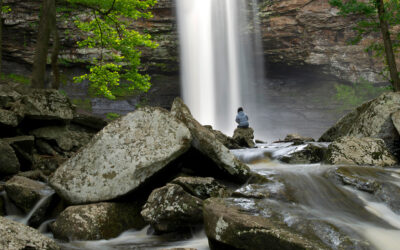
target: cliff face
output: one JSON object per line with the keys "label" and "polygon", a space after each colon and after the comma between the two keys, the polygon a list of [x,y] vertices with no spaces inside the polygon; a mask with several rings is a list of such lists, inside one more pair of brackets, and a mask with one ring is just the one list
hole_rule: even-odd
{"label": "cliff face", "polygon": [[[138,20],[130,25],[135,29],[148,32],[160,46],[155,50],[143,50],[143,69],[149,72],[166,73],[176,73],[178,69],[177,43],[178,39],[176,31],[176,24],[174,13],[174,3],[170,0],[159,0],[157,5],[153,8],[154,18],[147,20]],[[4,2],[11,7],[12,11],[5,16],[4,39],[4,52],[5,60],[32,65],[39,21],[39,16],[41,1],[29,0],[5,0]],[[61,39],[62,47],[60,54],[60,62],[66,66],[70,66],[74,64],[84,64],[94,53],[98,53],[96,49],[81,49],[77,47],[76,43],[80,38],[82,34],[76,28],[72,21],[72,17],[87,18],[85,11],[74,11],[66,4],[61,1],[57,1],[57,7],[58,11],[57,22]]]}
{"label": "cliff face", "polygon": [[[352,28],[356,17],[352,18],[345,18],[338,15],[338,10],[330,6],[327,0],[260,0],[260,14],[264,54],[267,62],[274,64],[286,66],[317,66],[322,73],[335,76],[343,80],[355,81],[362,77],[375,82],[383,81],[379,75],[382,68],[382,63],[363,50],[370,39],[377,39],[371,36],[365,39],[358,45],[349,45],[349,41],[355,34]],[[175,14],[175,2],[171,0],[159,0],[153,10],[154,18],[149,20],[139,20],[131,24],[136,29],[148,32],[161,45],[155,50],[143,50],[143,69],[151,73],[164,74],[175,74],[179,71],[178,44],[178,38]],[[37,29],[39,20],[38,15],[41,2],[36,0],[5,0],[4,2],[12,7],[13,11],[7,15],[5,20],[4,43],[5,60],[32,64]],[[60,3],[58,8],[62,11],[58,14],[58,25],[62,39],[61,63],[67,65],[84,64],[96,50],[82,49],[77,48],[76,42],[79,38],[79,33],[71,21],[71,16],[79,16],[85,19],[85,12],[69,11],[67,5]]]}
{"label": "cliff face", "polygon": [[350,40],[355,37],[354,24],[358,17],[346,18],[338,15],[338,9],[330,7],[329,0],[263,0],[261,3],[261,14],[260,12],[263,40],[264,54],[268,62],[278,64],[299,66],[306,65],[320,66],[322,71],[327,74],[336,76],[340,79],[350,81],[356,81],[361,77],[371,81],[378,82],[383,80],[379,75],[383,66],[380,59],[376,59],[372,55],[365,52],[365,46],[373,39],[377,38],[372,36],[363,39],[359,45],[349,45]]}

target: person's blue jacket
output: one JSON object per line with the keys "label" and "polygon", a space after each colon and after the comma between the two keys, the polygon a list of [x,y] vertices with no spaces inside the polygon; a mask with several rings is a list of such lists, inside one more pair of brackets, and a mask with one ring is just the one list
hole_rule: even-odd
{"label": "person's blue jacket", "polygon": [[239,127],[249,127],[248,116],[242,111],[238,112],[238,113],[236,117],[236,121],[239,125]]}

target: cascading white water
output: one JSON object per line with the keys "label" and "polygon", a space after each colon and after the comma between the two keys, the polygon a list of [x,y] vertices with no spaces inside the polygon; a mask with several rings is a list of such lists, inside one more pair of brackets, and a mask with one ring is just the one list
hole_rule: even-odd
{"label": "cascading white water", "polygon": [[232,133],[235,126],[234,120],[238,106],[244,106],[246,111],[250,113],[256,113],[255,105],[250,105],[256,101],[256,82],[263,77],[262,68],[261,49],[260,34],[256,15],[257,7],[257,0],[176,0],[177,4],[178,22],[181,50],[181,78],[182,94],[185,102],[191,110],[194,117],[203,124],[208,124],[228,134]]}

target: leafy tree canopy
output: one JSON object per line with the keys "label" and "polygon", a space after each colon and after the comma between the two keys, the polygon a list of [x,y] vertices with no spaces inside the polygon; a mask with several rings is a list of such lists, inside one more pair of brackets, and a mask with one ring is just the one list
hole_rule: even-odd
{"label": "leafy tree canopy", "polygon": [[140,59],[141,53],[139,48],[144,47],[156,48],[158,45],[152,41],[150,35],[146,34],[142,34],[134,30],[128,28],[129,23],[140,18],[151,18],[152,14],[149,10],[150,7],[154,6],[157,0],[68,0],[69,3],[84,7],[90,10],[90,17],[84,20],[76,18],[75,23],[78,28],[87,34],[86,39],[77,43],[80,47],[89,48],[100,48],[100,53],[92,61],[89,67],[90,73],[75,78],[76,83],[85,80],[89,80],[91,90],[97,95],[101,95],[111,99],[116,99],[116,93],[126,92],[124,93],[131,93],[136,90],[143,91],[147,91],[150,87],[150,76],[139,73]]}

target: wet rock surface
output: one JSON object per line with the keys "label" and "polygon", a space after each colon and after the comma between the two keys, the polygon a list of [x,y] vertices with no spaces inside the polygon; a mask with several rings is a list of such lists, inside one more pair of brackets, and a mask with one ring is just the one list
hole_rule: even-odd
{"label": "wet rock surface", "polygon": [[236,128],[234,131],[233,137],[232,137],[236,142],[238,144],[242,147],[250,148],[254,148],[255,147],[254,138],[254,130],[251,128]]}
{"label": "wet rock surface", "polygon": [[314,143],[316,144],[305,144],[298,147],[291,152],[288,153],[278,158],[281,161],[290,164],[308,164],[317,163],[323,161],[324,158],[327,151],[327,146],[318,144]]}
{"label": "wet rock surface", "polygon": [[90,143],[56,170],[50,181],[57,193],[72,204],[105,201],[127,194],[145,182],[149,178],[165,167],[171,162],[189,149],[192,137],[186,126],[171,115],[166,110],[151,107],[139,109],[110,124],[94,137]]}
{"label": "wet rock surface", "polygon": [[173,184],[176,184],[182,187],[184,190],[192,195],[204,200],[211,197],[215,197],[223,195],[226,192],[225,187],[218,183],[214,178],[210,177],[205,178],[199,177],[179,177],[170,182]]}
{"label": "wet rock surface", "polygon": [[249,176],[250,170],[246,165],[236,159],[222,143],[218,141],[213,133],[195,120],[191,114],[190,111],[180,98],[176,98],[172,106],[171,113],[185,124],[189,129],[193,137],[192,146],[214,162],[226,175],[229,178],[238,182],[245,182]]}
{"label": "wet rock surface", "polygon": [[[26,213],[27,213],[37,204],[39,200],[48,195],[54,192],[50,187],[41,182],[35,181],[31,179],[21,176],[14,176],[13,178],[6,182],[5,187],[8,196],[14,203],[16,205]],[[45,206],[50,204],[44,204]]]}
{"label": "wet rock surface", "polygon": [[366,137],[380,138],[384,140],[389,150],[394,154],[397,150],[397,142],[400,138],[399,134],[392,120],[392,114],[400,109],[400,92],[390,92],[383,94],[377,98],[363,104],[356,109],[340,119],[334,126],[329,129],[320,137],[319,141],[325,141],[330,142],[344,136],[350,136],[359,138]]}
{"label": "wet rock surface", "polygon": [[400,178],[400,174],[393,171],[384,170],[376,168],[366,167],[339,167],[332,170],[327,173],[328,178],[338,181],[343,184],[351,186],[359,190],[373,195],[377,201],[386,203],[391,208],[398,213],[400,213],[400,187],[396,184]]}
{"label": "wet rock surface", "polygon": [[71,206],[65,209],[57,218],[55,222],[51,224],[51,230],[57,239],[68,240],[96,240],[113,238],[125,231],[129,229],[141,229],[145,224],[140,215],[140,204],[114,203],[98,203],[96,204],[83,205],[75,206]]}
{"label": "wet rock surface", "polygon": [[167,232],[186,229],[197,225],[201,223],[203,218],[202,215],[202,209],[203,201],[200,199],[186,192],[181,186],[174,184],[168,184],[167,186],[154,190],[149,197],[141,213],[146,222],[150,223],[156,231],[163,232]]}
{"label": "wet rock surface", "polygon": [[7,219],[0,216],[0,235],[3,237],[0,237],[0,249],[32,249],[55,250],[59,250],[60,248],[55,241],[41,234],[36,230],[32,228],[16,222]]}
{"label": "wet rock surface", "polygon": [[327,154],[326,161],[331,164],[338,165],[348,164],[378,166],[383,167],[392,166],[396,164],[398,160],[386,149],[385,143],[382,139],[363,137],[365,138],[360,138],[345,136],[347,137],[342,137],[336,140],[331,144],[329,145]]}
{"label": "wet rock surface", "polygon": [[238,149],[243,148],[237,142],[237,141],[221,132],[222,131],[215,130],[210,126],[206,125],[205,128],[209,129],[222,144],[229,149]]}

